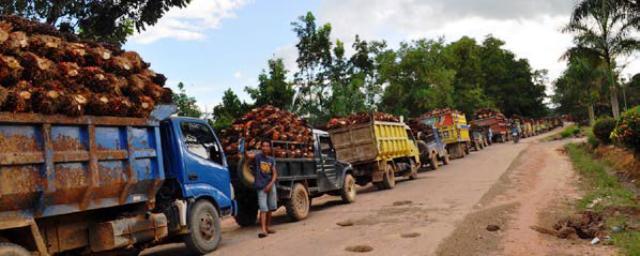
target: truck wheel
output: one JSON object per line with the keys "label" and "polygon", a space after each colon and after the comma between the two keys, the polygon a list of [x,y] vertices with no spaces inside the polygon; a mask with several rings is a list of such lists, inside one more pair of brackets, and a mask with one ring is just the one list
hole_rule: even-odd
{"label": "truck wheel", "polygon": [[206,200],[198,200],[191,209],[188,218],[188,225],[190,232],[189,234],[185,236],[185,244],[190,251],[196,254],[202,255],[214,251],[217,247],[221,239],[221,228],[220,219],[217,210],[212,203]]}
{"label": "truck wheel", "polygon": [[445,154],[443,158],[442,157],[443,165],[448,165],[450,162],[450,158],[449,154],[447,150],[445,150]]}
{"label": "truck wheel", "polygon": [[409,180],[414,180],[418,178],[418,171],[420,167],[416,165],[415,161],[411,159],[410,162],[411,167],[409,176]]}
{"label": "truck wheel", "polygon": [[344,203],[351,203],[355,201],[356,193],[356,185],[355,180],[351,174],[346,174],[344,179],[344,183],[341,192],[341,197]]}
{"label": "truck wheel", "polygon": [[435,153],[433,153],[430,160],[430,165],[432,170],[437,170],[438,168],[438,163],[437,154]]}
{"label": "truck wheel", "polygon": [[247,190],[242,190],[241,194],[237,194],[238,213],[234,218],[237,224],[243,227],[254,226],[257,222],[258,206],[256,192]]}
{"label": "truck wheel", "polygon": [[310,209],[310,204],[311,204],[308,193],[305,187],[301,183],[297,183],[293,185],[292,193],[292,197],[285,203],[286,211],[288,216],[295,221],[303,220],[307,217]]}
{"label": "truck wheel", "polygon": [[0,243],[0,255],[5,256],[31,256],[32,254],[24,248],[21,246],[11,243]]}
{"label": "truck wheel", "polygon": [[382,184],[384,189],[392,189],[394,188],[396,184],[395,179],[395,172],[394,172],[392,164],[388,163],[386,166],[385,174],[383,178]]}

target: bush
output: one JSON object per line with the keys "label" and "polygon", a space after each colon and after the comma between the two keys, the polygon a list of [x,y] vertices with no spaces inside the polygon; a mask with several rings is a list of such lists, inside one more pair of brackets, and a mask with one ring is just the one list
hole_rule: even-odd
{"label": "bush", "polygon": [[612,138],[619,142],[626,147],[636,152],[636,153],[640,152],[640,107],[636,107],[631,109],[624,113],[618,122],[612,134]]}
{"label": "bush", "polygon": [[596,137],[593,132],[594,131],[588,131],[587,134],[587,141],[589,145],[593,148],[597,148],[600,144],[600,142]]}
{"label": "bush", "polygon": [[595,123],[593,127],[593,133],[595,136],[601,143],[606,145],[611,144],[611,134],[614,129],[616,125],[616,123],[615,119],[609,117],[605,117],[605,118],[598,119]]}

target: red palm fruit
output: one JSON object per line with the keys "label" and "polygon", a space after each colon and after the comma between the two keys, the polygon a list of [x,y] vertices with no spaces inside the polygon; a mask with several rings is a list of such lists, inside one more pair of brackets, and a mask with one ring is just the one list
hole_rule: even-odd
{"label": "red palm fruit", "polygon": [[86,109],[86,113],[90,115],[101,116],[113,116],[113,114],[109,113],[110,111],[110,103],[109,97],[105,94],[92,94],[88,101]]}
{"label": "red palm fruit", "polygon": [[131,111],[132,116],[137,117],[147,117],[154,108],[155,106],[154,100],[147,96],[140,96],[133,104]]}
{"label": "red palm fruit", "polygon": [[149,64],[144,62],[138,53],[131,51],[127,51],[123,53],[122,53],[121,57],[123,57],[128,60],[132,67],[134,71],[134,72],[138,72],[149,67]]}
{"label": "red palm fruit", "polygon": [[57,65],[53,62],[47,59],[30,52],[25,53],[21,54],[22,65],[25,69],[23,76],[28,77],[33,81],[38,82],[44,81],[58,77]]}
{"label": "red palm fruit", "polygon": [[5,111],[17,113],[29,112],[31,109],[31,98],[32,96],[30,91],[18,89],[19,88],[13,88],[9,90],[8,95],[4,103],[3,108],[4,112]]}
{"label": "red palm fruit", "polygon": [[18,60],[10,56],[0,55],[0,85],[11,85],[16,83],[20,78],[24,69],[18,61]]}
{"label": "red palm fruit", "polygon": [[114,96],[116,97],[111,97],[110,100],[109,113],[114,116],[119,116],[124,117],[129,116],[129,114],[133,105],[129,99],[125,97],[119,96]]}
{"label": "red palm fruit", "polygon": [[26,34],[25,33],[20,31],[16,31],[9,34],[9,36],[2,46],[3,51],[13,53],[17,53],[22,50],[25,49],[29,46],[28,38]]}
{"label": "red palm fruit", "polygon": [[105,66],[105,63],[112,58],[112,52],[104,47],[99,46],[97,47],[88,47],[87,50],[87,54],[85,58],[86,65],[94,66],[98,66],[100,67]]}
{"label": "red palm fruit", "polygon": [[88,102],[87,98],[81,94],[73,93],[75,94],[66,94],[62,96],[62,103],[61,114],[72,116],[80,116],[84,114],[86,106]]}
{"label": "red palm fruit", "polygon": [[53,114],[58,113],[62,102],[61,102],[60,98],[63,93],[57,90],[50,90],[43,88],[37,88],[33,90],[32,101],[32,110],[39,113],[46,114]]}
{"label": "red palm fruit", "polygon": [[70,62],[62,62],[58,64],[59,73],[66,78],[70,78],[77,77],[80,73],[80,68],[76,63]]}
{"label": "red palm fruit", "polygon": [[86,62],[85,61],[85,56],[87,56],[87,49],[85,45],[84,44],[76,43],[65,42],[62,47],[64,52],[64,55],[63,60],[69,62],[74,62],[79,64],[80,65],[84,66]]}
{"label": "red palm fruit", "polygon": [[2,107],[7,98],[9,94],[9,90],[7,88],[0,86],[0,111],[2,111]]}
{"label": "red palm fruit", "polygon": [[131,97],[139,97],[144,95],[146,85],[149,81],[146,77],[136,74],[128,77],[128,86],[124,87],[123,90],[124,93]]}

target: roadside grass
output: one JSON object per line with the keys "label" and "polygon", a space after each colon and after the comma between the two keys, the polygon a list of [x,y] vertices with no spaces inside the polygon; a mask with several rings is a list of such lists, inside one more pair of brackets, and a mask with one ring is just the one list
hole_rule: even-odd
{"label": "roadside grass", "polygon": [[574,124],[573,124],[566,126],[561,132],[553,134],[543,138],[542,141],[551,141],[569,138],[574,137],[585,134],[589,129],[589,127],[580,127]]}
{"label": "roadside grass", "polygon": [[[636,199],[635,194],[620,183],[617,177],[610,175],[607,171],[607,166],[605,162],[593,158],[587,149],[585,144],[575,144],[571,143],[566,146],[567,152],[575,168],[585,181],[585,185],[586,195],[578,202],[577,206],[579,210],[591,209],[597,212],[604,212],[610,209],[640,209],[640,204]],[[619,233],[612,234],[613,244],[621,249],[627,255],[640,255],[640,230],[628,229]],[[631,217],[623,215],[607,216],[607,225],[610,230],[612,226],[625,227],[629,223],[637,222],[639,220],[632,220]]]}

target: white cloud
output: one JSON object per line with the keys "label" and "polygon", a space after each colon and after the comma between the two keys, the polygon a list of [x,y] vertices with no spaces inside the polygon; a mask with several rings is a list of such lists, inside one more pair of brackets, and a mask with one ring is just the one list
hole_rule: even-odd
{"label": "white cloud", "polygon": [[140,33],[137,33],[131,37],[132,41],[142,44],[149,44],[161,39],[170,38],[183,41],[198,40],[204,39],[206,30],[217,29],[223,19],[236,17],[235,11],[247,4],[247,0],[193,0],[185,9],[175,8],[170,10],[153,26]]}
{"label": "white cloud", "polygon": [[298,51],[295,45],[293,44],[289,44],[291,45],[287,45],[279,47],[275,50],[274,57],[283,59],[283,63],[284,63],[286,69],[289,71],[289,75],[293,77],[293,73],[297,72],[298,68],[296,60],[298,56]]}
{"label": "white cloud", "polygon": [[236,79],[240,79],[244,76],[243,75],[241,71],[236,71],[233,75]]}

